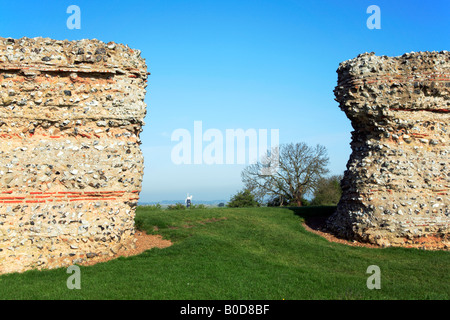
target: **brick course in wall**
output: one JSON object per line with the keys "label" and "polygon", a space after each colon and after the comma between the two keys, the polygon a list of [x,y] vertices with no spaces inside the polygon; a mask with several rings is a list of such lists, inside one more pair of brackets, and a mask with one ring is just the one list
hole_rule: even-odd
{"label": "brick course in wall", "polygon": [[110,255],[134,245],[134,215],[143,179],[143,158],[139,138],[146,112],[145,97],[148,74],[146,64],[139,51],[114,42],[106,43],[97,40],[61,41],[44,38],[0,39],[0,273],[66,266],[104,255]]}
{"label": "brick course in wall", "polygon": [[335,90],[336,99],[350,120],[354,129],[351,144],[352,152],[341,184],[343,193],[336,212],[328,221],[328,227],[342,237],[387,246],[401,246],[440,249],[448,249],[450,242],[449,192],[450,184],[449,158],[450,118],[450,52],[412,52],[398,57],[377,56],[372,53],[361,54],[356,58],[341,63],[338,69],[338,84]]}

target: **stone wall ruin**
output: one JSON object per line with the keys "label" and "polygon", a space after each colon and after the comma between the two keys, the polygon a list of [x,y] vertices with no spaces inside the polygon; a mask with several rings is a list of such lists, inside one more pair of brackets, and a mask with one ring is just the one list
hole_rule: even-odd
{"label": "stone wall ruin", "polygon": [[17,272],[35,268],[53,268],[79,263],[99,256],[112,255],[120,249],[134,246],[134,214],[143,178],[143,158],[139,138],[146,112],[144,100],[148,76],[146,64],[139,51],[114,42],[106,43],[97,40],[59,41],[46,38],[22,39],[0,38],[0,273]]}
{"label": "stone wall ruin", "polygon": [[372,53],[361,54],[357,58],[341,63],[338,69],[338,82],[335,92],[336,99],[350,120],[353,127],[351,146],[352,152],[341,184],[343,193],[336,212],[328,221],[328,228],[345,238],[373,243],[384,246],[404,246],[447,250],[450,242],[449,227],[449,203],[450,171],[449,167],[450,109],[450,52],[411,52],[398,57],[377,56]]}

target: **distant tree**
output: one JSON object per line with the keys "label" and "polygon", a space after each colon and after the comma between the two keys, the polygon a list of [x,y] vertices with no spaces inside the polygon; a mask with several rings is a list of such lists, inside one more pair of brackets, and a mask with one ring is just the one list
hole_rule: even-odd
{"label": "distant tree", "polygon": [[226,205],[224,203],[220,203],[219,202],[218,207],[223,207]]}
{"label": "distant tree", "polygon": [[304,143],[291,143],[281,145],[277,148],[273,148],[269,153],[258,162],[250,165],[245,168],[241,174],[245,187],[254,194],[257,200],[263,201],[268,198],[272,200],[278,197],[280,205],[290,205],[301,206],[305,204],[305,195],[314,192],[321,177],[328,173],[327,165],[329,160],[325,146],[318,145],[315,147],[311,147]]}
{"label": "distant tree", "polygon": [[258,207],[261,205],[254,199],[254,195],[247,189],[242,190],[238,192],[238,193],[231,197],[230,202],[228,202],[227,206],[230,207]]}
{"label": "distant tree", "polygon": [[[273,198],[268,200],[267,205],[269,207],[292,206],[296,206],[298,205],[294,202],[291,202],[287,200],[282,196],[277,196]],[[302,206],[306,206],[310,205],[310,201],[309,200],[305,198],[301,198],[301,200]]]}
{"label": "distant tree", "polygon": [[162,209],[162,208],[161,204],[157,203],[156,204],[148,205],[145,206],[146,209],[153,210],[158,210]]}
{"label": "distant tree", "polygon": [[276,207],[288,205],[288,201],[286,201],[285,197],[281,195],[280,196],[276,196],[272,198],[267,201],[267,206],[270,207]]}
{"label": "distant tree", "polygon": [[194,205],[196,204],[192,204],[191,207],[191,209],[206,209],[206,206],[204,204],[200,204]]}
{"label": "distant tree", "polygon": [[317,188],[314,192],[314,197],[310,205],[337,205],[339,201],[342,194],[342,190],[339,182],[343,179],[341,175],[333,175],[333,176],[321,178],[318,182]]}
{"label": "distant tree", "polygon": [[182,210],[186,209],[186,206],[184,204],[180,203],[177,203],[173,205],[168,205],[167,209],[170,210]]}

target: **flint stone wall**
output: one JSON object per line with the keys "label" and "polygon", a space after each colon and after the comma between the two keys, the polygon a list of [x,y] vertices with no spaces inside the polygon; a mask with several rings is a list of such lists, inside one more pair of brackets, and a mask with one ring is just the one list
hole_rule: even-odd
{"label": "flint stone wall", "polygon": [[413,52],[397,57],[376,56],[372,53],[361,54],[357,58],[341,63],[338,69],[338,84],[335,90],[336,99],[350,120],[353,127],[351,146],[352,152],[341,184],[343,193],[336,212],[328,221],[328,227],[343,237],[388,246],[407,246],[444,249],[449,247],[449,204],[450,170],[449,166],[450,108],[450,52]]}
{"label": "flint stone wall", "polygon": [[120,44],[102,42],[97,40],[61,41],[44,38],[0,39],[0,273],[66,266],[106,255],[112,255],[120,249],[134,247],[134,215],[143,177],[143,156],[140,149],[140,134],[146,112],[144,100],[148,76],[146,64],[139,51]]}

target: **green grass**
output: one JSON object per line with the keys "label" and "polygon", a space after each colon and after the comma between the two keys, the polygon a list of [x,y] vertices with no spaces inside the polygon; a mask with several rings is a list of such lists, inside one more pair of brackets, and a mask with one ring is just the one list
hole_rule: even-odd
{"label": "green grass", "polygon": [[[306,231],[301,224],[306,215],[331,213],[334,207],[298,208],[253,208],[249,209],[229,208],[186,210],[148,210],[140,206],[137,211],[136,222],[139,227],[150,233],[160,234],[174,243],[171,247],[163,249],[151,249],[135,257],[122,258],[88,267],[81,267],[81,290],[68,290],[66,284],[68,276],[65,268],[42,271],[30,271],[20,274],[9,274],[0,276],[0,299],[166,299],[170,300],[193,299],[275,299],[446,299],[450,298],[449,274],[450,252],[436,252],[413,249],[393,248],[378,249],[354,247],[329,242],[321,237]],[[366,285],[367,277],[366,270],[369,265],[378,265],[381,270],[381,290],[369,290]]]}

